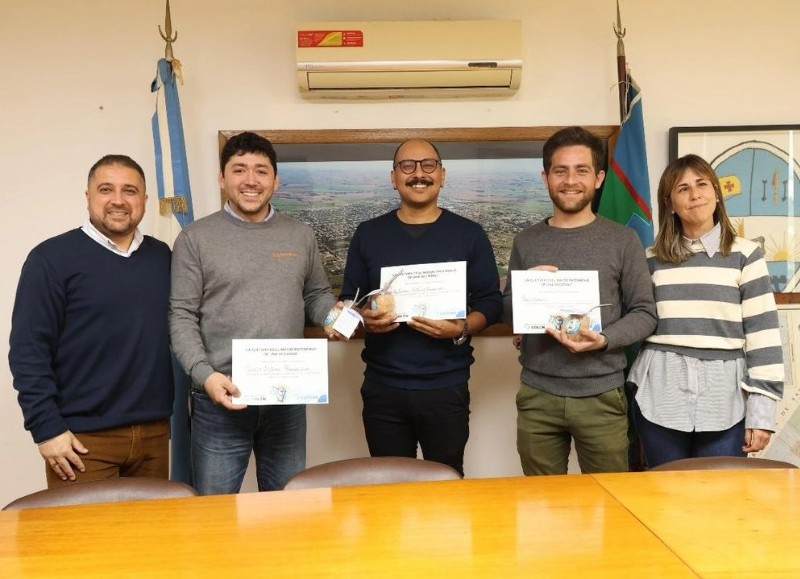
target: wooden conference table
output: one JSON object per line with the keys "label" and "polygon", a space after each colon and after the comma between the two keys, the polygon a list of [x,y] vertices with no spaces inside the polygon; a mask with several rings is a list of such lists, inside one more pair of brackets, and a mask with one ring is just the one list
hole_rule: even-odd
{"label": "wooden conference table", "polygon": [[800,470],[755,470],[743,471],[666,472],[493,479],[261,493],[2,512],[0,516],[0,577],[406,577],[417,579],[432,577],[713,577],[800,576],[800,556],[795,549],[800,531]]}

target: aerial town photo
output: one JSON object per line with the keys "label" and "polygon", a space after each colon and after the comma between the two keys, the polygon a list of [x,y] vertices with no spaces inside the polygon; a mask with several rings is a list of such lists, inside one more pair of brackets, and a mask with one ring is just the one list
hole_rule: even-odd
{"label": "aerial town photo", "polygon": [[[391,188],[391,161],[387,160],[359,161],[285,162],[279,164],[281,186],[273,201],[276,208],[310,225],[316,233],[325,268],[335,291],[340,289],[350,240],[359,223],[387,212],[399,206],[398,193]],[[484,228],[493,246],[501,280],[505,277],[513,238],[520,230],[550,215],[550,199],[541,178],[541,159],[534,158],[514,159],[466,159],[442,160],[446,171],[446,185],[440,193],[439,206],[480,223]]]}

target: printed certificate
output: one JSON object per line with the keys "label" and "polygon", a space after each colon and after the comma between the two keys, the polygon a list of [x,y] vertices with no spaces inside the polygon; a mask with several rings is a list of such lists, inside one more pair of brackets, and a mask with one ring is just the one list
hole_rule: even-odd
{"label": "printed certificate", "polygon": [[601,321],[598,271],[564,271],[553,272],[538,270],[520,270],[511,272],[512,289],[513,329],[514,334],[543,334],[548,326],[560,332],[562,325],[567,324],[567,332],[574,334],[585,328],[598,332],[602,330]]}
{"label": "printed certificate", "polygon": [[232,382],[240,389],[241,397],[232,399],[235,404],[262,405],[315,404],[328,404],[328,345],[326,339],[233,339],[232,344]]}
{"label": "printed certificate", "polygon": [[387,285],[394,275],[398,275],[391,285],[390,292],[394,297],[398,322],[408,322],[413,315],[433,319],[466,319],[466,261],[461,261],[389,267],[381,267],[381,287]]}

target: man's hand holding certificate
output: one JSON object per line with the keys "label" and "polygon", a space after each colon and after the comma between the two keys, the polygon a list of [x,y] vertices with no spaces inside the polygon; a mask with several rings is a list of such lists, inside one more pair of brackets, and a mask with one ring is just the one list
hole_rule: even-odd
{"label": "man's hand holding certificate", "polygon": [[327,341],[322,339],[235,339],[232,342],[232,381],[238,388],[241,395],[231,400],[235,404],[262,405],[307,404],[326,404],[328,400],[328,382]]}
{"label": "man's hand holding certificate", "polygon": [[421,317],[436,320],[466,319],[466,262],[461,261],[389,267],[381,267],[381,286],[388,284],[389,280],[396,276],[391,285],[391,294],[394,298],[395,322],[408,322],[413,317]]}
{"label": "man's hand holding certificate", "polygon": [[602,330],[599,295],[598,272],[590,270],[584,271],[552,271],[541,269],[533,269],[524,271],[512,271],[513,330],[515,334],[537,334],[548,333],[554,336],[564,337],[574,342],[580,342],[583,338],[582,333],[589,331],[597,333]]}

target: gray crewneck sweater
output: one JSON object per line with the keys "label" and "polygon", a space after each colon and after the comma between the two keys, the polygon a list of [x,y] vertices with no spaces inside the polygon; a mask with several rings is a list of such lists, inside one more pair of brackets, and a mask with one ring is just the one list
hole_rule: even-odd
{"label": "gray crewneck sweater", "polygon": [[240,222],[223,210],[192,223],[178,235],[173,249],[169,322],[172,347],[181,365],[200,388],[214,371],[231,374],[231,339],[302,338],[306,318],[319,327],[335,301],[321,261],[313,230],[308,226],[276,211],[268,221],[258,223]]}
{"label": "gray crewneck sweater", "polygon": [[[560,270],[595,270],[599,272],[600,302],[613,304],[601,310],[602,332],[608,343],[606,350],[573,354],[548,335],[528,334],[523,337],[520,360],[522,364],[521,381],[529,386],[559,396],[580,397],[593,396],[623,385],[623,371],[626,365],[625,347],[645,338],[653,332],[657,322],[652,286],[644,250],[633,230],[597,216],[589,225],[573,228],[553,228],[544,221],[523,230],[514,240],[508,270],[525,270],[538,265],[554,265]],[[512,323],[511,280],[509,274],[504,293],[504,321]]]}

